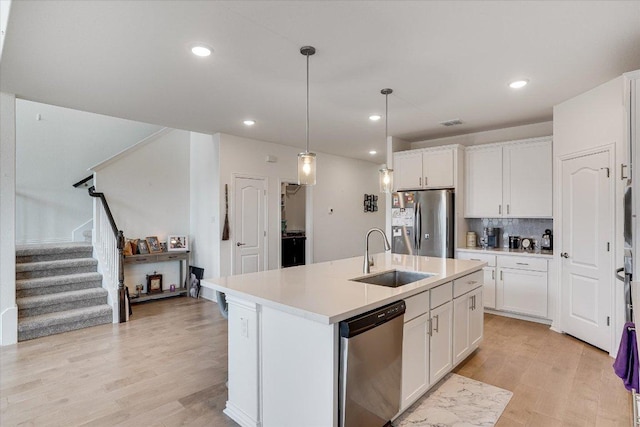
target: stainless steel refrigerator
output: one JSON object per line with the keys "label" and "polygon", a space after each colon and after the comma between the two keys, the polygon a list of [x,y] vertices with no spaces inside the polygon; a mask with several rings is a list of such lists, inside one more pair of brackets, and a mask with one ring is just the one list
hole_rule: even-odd
{"label": "stainless steel refrigerator", "polygon": [[454,190],[429,190],[398,192],[392,194],[392,253],[449,258],[454,258]]}

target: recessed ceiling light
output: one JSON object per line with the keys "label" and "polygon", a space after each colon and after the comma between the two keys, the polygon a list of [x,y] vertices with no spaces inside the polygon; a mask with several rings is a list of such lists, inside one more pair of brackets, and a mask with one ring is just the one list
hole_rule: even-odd
{"label": "recessed ceiling light", "polygon": [[208,47],[203,45],[196,45],[191,48],[192,53],[196,55],[196,56],[205,57],[210,56],[212,52],[211,48]]}
{"label": "recessed ceiling light", "polygon": [[370,150],[369,153],[370,155],[374,155],[378,153],[377,152],[376,150]]}
{"label": "recessed ceiling light", "polygon": [[527,85],[528,84],[528,80],[518,80],[510,83],[509,86],[514,89],[518,89],[523,87]]}
{"label": "recessed ceiling light", "polygon": [[256,122],[253,120],[244,120],[243,123],[247,126],[251,126],[255,125]]}
{"label": "recessed ceiling light", "polygon": [[369,118],[371,121],[377,121],[381,119],[381,116],[379,115],[373,115],[369,116]]}

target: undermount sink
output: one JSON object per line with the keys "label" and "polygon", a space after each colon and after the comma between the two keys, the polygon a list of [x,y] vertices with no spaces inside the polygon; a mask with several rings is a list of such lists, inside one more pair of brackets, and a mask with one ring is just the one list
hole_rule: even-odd
{"label": "undermount sink", "polygon": [[416,272],[396,270],[392,270],[369,276],[352,279],[349,280],[358,282],[389,287],[398,287],[434,276],[436,274],[428,273]]}

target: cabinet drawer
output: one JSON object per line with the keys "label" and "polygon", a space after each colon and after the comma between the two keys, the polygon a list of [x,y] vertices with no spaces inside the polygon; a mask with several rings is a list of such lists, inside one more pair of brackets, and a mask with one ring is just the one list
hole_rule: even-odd
{"label": "cabinet drawer", "polygon": [[452,300],[452,282],[448,282],[444,284],[430,290],[430,308],[432,309],[438,307],[443,304]]}
{"label": "cabinet drawer", "polygon": [[484,283],[484,274],[483,270],[480,270],[453,281],[454,299],[480,286]]}
{"label": "cabinet drawer", "polygon": [[458,252],[458,259],[473,260],[487,262],[489,267],[496,267],[496,256],[491,254],[480,253],[464,252]]}
{"label": "cabinet drawer", "polygon": [[170,261],[174,260],[187,259],[187,257],[185,253],[172,253],[168,252],[170,253],[165,253],[157,255],[156,254],[157,260],[158,261]]}
{"label": "cabinet drawer", "polygon": [[508,256],[501,256],[498,261],[499,261],[499,267],[504,268],[508,268],[528,270],[539,271],[547,271],[547,260],[543,259],[530,257]]}
{"label": "cabinet drawer", "polygon": [[404,317],[404,321],[405,323],[429,311],[429,292],[422,292],[422,293],[415,295],[405,299],[406,309]]}

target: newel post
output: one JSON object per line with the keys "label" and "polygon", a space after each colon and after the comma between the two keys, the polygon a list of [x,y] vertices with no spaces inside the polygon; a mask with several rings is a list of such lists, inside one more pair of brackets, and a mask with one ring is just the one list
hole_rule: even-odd
{"label": "newel post", "polygon": [[126,315],[126,310],[124,278],[124,248],[125,240],[124,235],[122,230],[119,230],[117,237],[118,261],[118,296],[119,318],[119,323],[125,323],[127,318]]}

